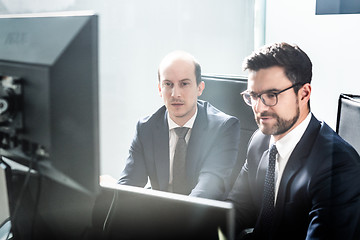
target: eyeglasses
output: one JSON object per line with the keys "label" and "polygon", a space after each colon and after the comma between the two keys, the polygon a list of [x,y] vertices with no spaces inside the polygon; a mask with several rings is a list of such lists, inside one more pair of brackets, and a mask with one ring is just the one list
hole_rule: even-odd
{"label": "eyeglasses", "polygon": [[287,88],[277,92],[270,91],[258,94],[254,93],[249,93],[247,90],[241,93],[246,104],[250,106],[253,106],[258,100],[260,98],[263,104],[270,107],[275,106],[278,102],[278,95],[288,90],[297,86],[302,85],[301,83],[297,83]]}

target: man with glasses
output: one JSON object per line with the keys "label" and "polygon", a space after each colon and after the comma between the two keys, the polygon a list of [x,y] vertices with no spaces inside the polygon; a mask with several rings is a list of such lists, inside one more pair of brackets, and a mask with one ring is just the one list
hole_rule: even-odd
{"label": "man with glasses", "polygon": [[249,143],[247,159],[235,184],[228,197],[229,201],[233,202],[236,210],[237,230],[243,234],[245,229],[253,228],[253,232],[245,239],[360,239],[360,157],[354,149],[340,137],[325,123],[316,119],[310,110],[310,102],[312,70],[312,63],[306,54],[298,46],[285,43],[277,43],[264,47],[250,55],[244,62],[244,69],[249,71],[248,80],[248,88],[242,94],[245,101],[253,110],[259,130],[255,132]]}

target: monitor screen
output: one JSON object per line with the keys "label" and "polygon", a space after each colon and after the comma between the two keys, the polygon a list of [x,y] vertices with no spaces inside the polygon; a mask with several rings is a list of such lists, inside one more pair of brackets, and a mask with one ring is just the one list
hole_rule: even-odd
{"label": "monitor screen", "polygon": [[[98,78],[98,16],[91,12],[74,12],[4,15],[0,15],[0,155],[14,162],[32,168],[27,172],[16,171],[12,198],[14,205],[20,205],[20,209],[16,209],[18,220],[14,225],[32,226],[44,223],[55,236],[62,232],[71,232],[77,235],[77,230],[81,231],[83,221],[90,222],[90,212],[91,202],[99,190],[99,121]],[[36,231],[30,229],[29,234],[36,235]],[[10,210],[14,212],[14,206],[10,206]],[[20,180],[26,180],[26,186]]]}
{"label": "monitor screen", "polygon": [[234,239],[234,210],[231,203],[209,199],[199,198],[183,195],[135,187],[116,184],[110,184],[106,185],[102,184],[102,192],[94,209],[94,228],[98,227],[102,231],[102,236],[106,239],[210,239],[219,239],[219,237],[225,237],[229,240]]}

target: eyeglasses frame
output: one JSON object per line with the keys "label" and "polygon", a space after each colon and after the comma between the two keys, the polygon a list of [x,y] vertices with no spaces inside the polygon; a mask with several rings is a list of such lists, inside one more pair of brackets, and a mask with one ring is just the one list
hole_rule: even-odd
{"label": "eyeglasses frame", "polygon": [[[245,94],[248,94],[251,98],[251,96],[255,96],[256,98],[261,99],[262,102],[265,106],[272,107],[276,105],[277,105],[278,101],[278,95],[290,89],[300,85],[303,85],[303,83],[295,83],[289,87],[282,90],[276,92],[270,91],[266,91],[259,94],[251,94],[246,90],[240,93],[243,97],[244,100],[247,105],[252,106],[253,106],[250,101],[249,103],[246,99]],[[267,94],[265,93],[271,93],[275,95],[276,99],[276,100],[275,104],[271,105],[266,104],[264,99],[262,97],[263,94]]]}

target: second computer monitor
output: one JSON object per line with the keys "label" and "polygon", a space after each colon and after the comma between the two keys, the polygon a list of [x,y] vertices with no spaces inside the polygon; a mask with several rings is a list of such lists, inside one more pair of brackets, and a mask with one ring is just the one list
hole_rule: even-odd
{"label": "second computer monitor", "polygon": [[229,240],[234,238],[234,210],[231,203],[176,194],[141,188],[119,185],[114,185],[110,186],[103,186],[101,197],[98,202],[97,209],[94,213],[94,223],[100,227],[104,239],[116,239],[120,237],[123,239],[219,239],[219,236],[225,236]]}

